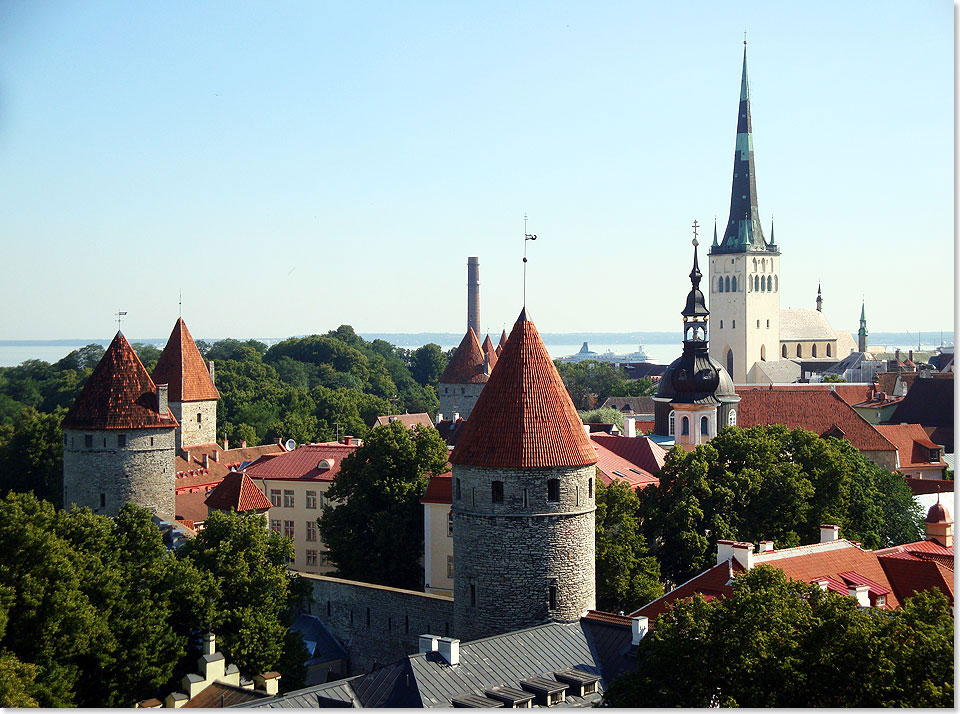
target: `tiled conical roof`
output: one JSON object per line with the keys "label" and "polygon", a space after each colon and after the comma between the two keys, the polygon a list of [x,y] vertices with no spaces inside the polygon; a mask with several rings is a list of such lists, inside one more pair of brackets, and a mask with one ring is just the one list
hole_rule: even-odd
{"label": "tiled conical roof", "polygon": [[488,467],[522,468],[589,465],[597,462],[596,450],[586,435],[576,410],[533,322],[529,321],[524,310],[520,315],[501,355],[496,369],[478,399],[465,425],[450,459],[452,464]]}
{"label": "tiled conical roof", "polygon": [[507,339],[507,335],[504,328],[502,332],[500,340],[496,348],[496,353],[499,358],[505,346]]}
{"label": "tiled conical roof", "polygon": [[482,348],[485,356],[489,361],[489,371],[491,373],[496,364],[499,356],[488,333],[483,343]]}
{"label": "tiled conical roof", "polygon": [[157,388],[136,354],[122,333],[118,332],[62,422],[62,428],[79,429],[125,429],[175,427],[177,422],[168,408],[163,415],[158,412]]}
{"label": "tiled conical roof", "polygon": [[219,399],[219,394],[211,378],[208,370],[184,321],[181,317],[175,325],[166,345],[151,376],[155,384],[169,384],[169,400],[175,402],[187,402]]}
{"label": "tiled conical roof", "polygon": [[270,509],[272,504],[248,476],[242,472],[236,471],[228,473],[212,492],[205,498],[205,503],[208,508],[226,511],[232,509],[239,513],[254,510]]}
{"label": "tiled conical roof", "polygon": [[485,383],[489,377],[485,371],[485,362],[484,353],[478,338],[472,328],[469,328],[443,373],[439,379],[439,383],[454,384]]}

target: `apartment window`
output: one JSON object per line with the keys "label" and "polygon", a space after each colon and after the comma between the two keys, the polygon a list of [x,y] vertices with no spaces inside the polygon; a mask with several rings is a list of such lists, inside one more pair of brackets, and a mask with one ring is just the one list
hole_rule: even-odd
{"label": "apartment window", "polygon": [[502,503],[504,499],[504,485],[502,481],[492,481],[492,501],[495,503]]}
{"label": "apartment window", "polygon": [[476,607],[477,603],[476,591],[476,587],[475,583],[470,583],[470,607]]}
{"label": "apartment window", "polygon": [[306,550],[306,566],[317,566],[317,550]]}
{"label": "apartment window", "polygon": [[271,489],[270,494],[270,499],[273,507],[281,507],[281,491],[278,489]]}
{"label": "apartment window", "polygon": [[319,554],[320,561],[320,565],[327,566],[331,565],[331,560],[328,551],[321,551]]}
{"label": "apartment window", "polygon": [[317,509],[317,495],[316,491],[306,491],[305,500],[305,507],[308,509]]}
{"label": "apartment window", "polygon": [[308,520],[305,525],[306,529],[306,542],[317,542],[317,525],[316,521],[312,520]]}
{"label": "apartment window", "polygon": [[453,514],[452,510],[447,512],[447,531],[448,537],[453,537]]}
{"label": "apartment window", "polygon": [[100,493],[100,506],[101,508],[105,507],[105,493]]}
{"label": "apartment window", "polygon": [[451,579],[454,577],[454,571],[453,556],[448,554],[447,559],[447,577]]}
{"label": "apartment window", "polygon": [[294,494],[293,490],[286,490],[286,488],[283,492],[283,506],[286,508],[293,508],[295,503],[294,498]]}
{"label": "apartment window", "polygon": [[270,523],[271,525],[271,530],[275,533],[281,533],[281,521],[278,519],[271,519]]}
{"label": "apartment window", "polygon": [[91,435],[85,435],[84,438],[84,444],[85,448],[92,448],[93,446],[93,436]]}
{"label": "apartment window", "polygon": [[557,585],[551,584],[548,589],[549,610],[557,610]]}
{"label": "apartment window", "polygon": [[676,418],[675,411],[671,410],[668,417],[668,435],[673,436],[675,435],[675,422]]}
{"label": "apartment window", "polygon": [[879,607],[884,607],[886,603],[885,596],[886,595],[878,595],[876,598],[876,606]]}
{"label": "apartment window", "polygon": [[284,536],[290,538],[294,538],[295,534],[295,525],[294,521],[290,520],[285,520],[283,532]]}
{"label": "apartment window", "polygon": [[462,498],[461,485],[461,481],[458,477],[458,479],[456,479],[456,496],[457,500],[461,500]]}
{"label": "apartment window", "polygon": [[560,484],[559,479],[549,479],[547,483],[548,489],[547,500],[556,502],[560,500]]}

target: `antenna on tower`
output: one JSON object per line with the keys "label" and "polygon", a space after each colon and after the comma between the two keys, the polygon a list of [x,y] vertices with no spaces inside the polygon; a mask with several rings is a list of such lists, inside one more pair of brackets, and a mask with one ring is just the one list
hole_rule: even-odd
{"label": "antenna on tower", "polygon": [[180,288],[179,293],[179,317],[182,318],[182,288]]}
{"label": "antenna on tower", "polygon": [[118,332],[120,331],[121,327],[121,321],[123,317],[127,315],[127,311],[118,311],[116,314],[118,325]]}
{"label": "antenna on tower", "polygon": [[524,246],[523,269],[523,306],[526,307],[526,271],[528,259],[527,258],[527,241],[536,240],[538,235],[534,234],[529,234],[527,231],[527,215],[525,212],[524,217]]}

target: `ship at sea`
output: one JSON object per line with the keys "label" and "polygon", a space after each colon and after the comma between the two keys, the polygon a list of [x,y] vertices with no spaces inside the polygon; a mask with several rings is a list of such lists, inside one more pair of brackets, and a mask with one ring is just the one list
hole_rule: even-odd
{"label": "ship at sea", "polygon": [[582,346],[579,352],[573,355],[559,358],[560,362],[568,363],[569,362],[596,361],[617,364],[647,362],[649,358],[644,351],[642,345],[638,345],[638,350],[627,354],[615,354],[610,349],[602,353],[598,353],[590,350],[586,340]]}

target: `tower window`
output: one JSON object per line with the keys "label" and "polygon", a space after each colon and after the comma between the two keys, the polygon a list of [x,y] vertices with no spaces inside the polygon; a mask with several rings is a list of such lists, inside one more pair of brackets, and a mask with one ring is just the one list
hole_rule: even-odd
{"label": "tower window", "polygon": [[462,500],[461,481],[458,477],[458,479],[456,479],[456,496],[457,500]]}
{"label": "tower window", "polygon": [[522,504],[523,508],[527,508],[528,506],[528,491],[525,487],[522,492]]}
{"label": "tower window", "polygon": [[737,277],[733,275],[732,282],[732,290],[733,292],[737,292],[737,287],[738,289],[737,282]]}
{"label": "tower window", "polygon": [[802,357],[802,346],[798,343],[796,350],[796,355],[798,358]]}
{"label": "tower window", "polygon": [[100,493],[100,506],[101,508],[105,507],[105,493]]}
{"label": "tower window", "polygon": [[766,284],[766,288],[768,292],[772,292],[773,288],[773,280],[771,276],[767,276]]}
{"label": "tower window", "polygon": [[549,479],[547,483],[547,500],[550,501],[556,502],[560,500],[560,484],[559,479]]}
{"label": "tower window", "polygon": [[675,435],[675,422],[676,418],[675,411],[671,410],[668,417],[668,435],[673,436]]}
{"label": "tower window", "polygon": [[492,481],[492,501],[495,503],[502,503],[504,499],[504,485],[502,481]]}
{"label": "tower window", "polygon": [[708,417],[702,415],[700,425],[700,429],[701,435],[709,435],[709,422]]}
{"label": "tower window", "polygon": [[787,351],[787,346],[783,344],[781,352],[783,358],[787,358],[788,354]]}
{"label": "tower window", "polygon": [[756,326],[759,330],[760,326],[760,322],[759,318],[756,322]]}
{"label": "tower window", "polygon": [[452,510],[448,511],[447,518],[447,525],[448,537],[453,537],[453,514]]}
{"label": "tower window", "polygon": [[93,446],[93,436],[91,435],[85,435],[84,438],[84,444],[85,448],[92,448]]}
{"label": "tower window", "polygon": [[812,357],[817,357],[817,345],[813,343],[811,350]]}
{"label": "tower window", "polygon": [[557,610],[557,586],[552,584],[548,588],[548,604],[549,610]]}
{"label": "tower window", "polygon": [[126,446],[127,440],[126,434],[119,434],[118,437],[118,448],[122,448]]}
{"label": "tower window", "polygon": [[723,322],[722,318],[719,322],[719,326],[722,330],[723,326]]}
{"label": "tower window", "polygon": [[689,435],[689,419],[687,416],[683,416],[681,422],[681,435]]}
{"label": "tower window", "polygon": [[470,607],[477,607],[477,600],[476,587],[475,583],[470,583]]}
{"label": "tower window", "polygon": [[734,318],[732,321],[732,329],[735,329],[736,327],[736,322]]}
{"label": "tower window", "polygon": [[725,290],[726,292],[730,292],[730,276],[726,276],[725,281]]}
{"label": "tower window", "polygon": [[727,370],[730,376],[733,377],[734,369],[734,355],[732,349],[728,349],[726,363],[727,361]]}
{"label": "tower window", "polygon": [[203,413],[199,412],[197,414],[197,419],[196,419],[198,424],[201,424],[202,420],[202,414]]}
{"label": "tower window", "polygon": [[154,446],[154,437],[150,437],[150,446]]}
{"label": "tower window", "polygon": [[594,485],[593,478],[592,477],[588,479],[588,497],[593,499],[594,495],[593,491]]}
{"label": "tower window", "polygon": [[826,356],[831,358],[832,354],[831,345],[828,343],[826,346]]}
{"label": "tower window", "polygon": [[472,486],[471,490],[472,502],[472,506],[476,507],[476,488]]}
{"label": "tower window", "polygon": [[770,327],[770,322],[768,318],[766,321],[766,328],[769,329]]}
{"label": "tower window", "polygon": [[728,415],[728,426],[736,426],[737,420],[736,409],[731,409]]}

